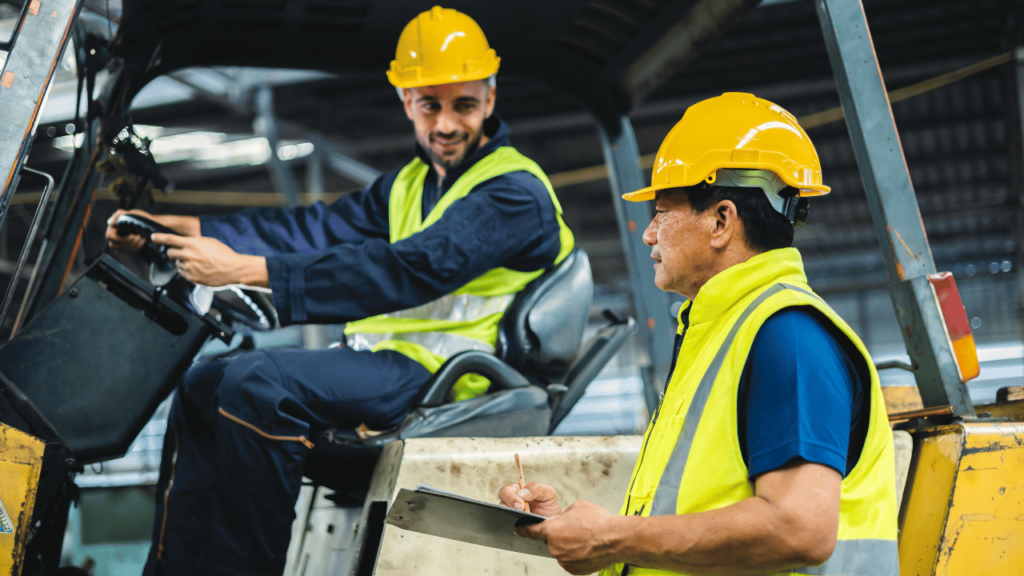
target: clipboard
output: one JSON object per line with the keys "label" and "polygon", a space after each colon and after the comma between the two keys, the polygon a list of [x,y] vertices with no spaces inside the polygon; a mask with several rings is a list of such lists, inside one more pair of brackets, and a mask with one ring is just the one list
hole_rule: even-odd
{"label": "clipboard", "polygon": [[538,523],[547,519],[542,516],[499,505],[470,498],[424,485],[419,485],[415,490],[401,489],[385,518],[385,523],[402,529],[473,544],[548,558],[552,558],[544,541],[527,539],[513,534],[514,527]]}

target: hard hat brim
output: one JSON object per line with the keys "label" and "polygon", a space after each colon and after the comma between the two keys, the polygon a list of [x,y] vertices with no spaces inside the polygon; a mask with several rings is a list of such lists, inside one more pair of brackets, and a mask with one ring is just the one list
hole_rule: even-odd
{"label": "hard hat brim", "polygon": [[[657,191],[672,188],[678,188],[682,186],[670,185],[655,185],[622,195],[622,199],[632,202],[641,202],[655,200]],[[801,197],[810,197],[824,195],[828,194],[831,190],[829,186],[821,185],[794,185],[787,181],[787,184],[799,189]]]}
{"label": "hard hat brim", "polygon": [[650,186],[639,190],[622,195],[622,199],[632,202],[641,202],[655,200],[657,191],[665,188],[658,186]]}
{"label": "hard hat brim", "polygon": [[450,84],[480,80],[485,80],[497,73],[497,66],[493,72],[486,71],[445,76],[436,76],[424,78],[419,78],[403,79],[402,76],[390,70],[386,71],[386,74],[390,83],[397,88],[407,89]]}

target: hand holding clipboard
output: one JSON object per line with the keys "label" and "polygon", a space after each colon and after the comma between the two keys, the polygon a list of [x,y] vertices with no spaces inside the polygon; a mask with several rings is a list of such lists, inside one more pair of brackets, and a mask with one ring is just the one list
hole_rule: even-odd
{"label": "hand holding clipboard", "polygon": [[515,533],[515,528],[541,522],[561,512],[554,490],[549,486],[535,482],[525,484],[518,455],[516,455],[519,482],[504,487],[499,494],[502,504],[495,504],[470,498],[421,484],[414,490],[401,489],[384,520],[386,524],[412,531],[500,549],[546,557],[552,557],[543,541],[519,537]]}

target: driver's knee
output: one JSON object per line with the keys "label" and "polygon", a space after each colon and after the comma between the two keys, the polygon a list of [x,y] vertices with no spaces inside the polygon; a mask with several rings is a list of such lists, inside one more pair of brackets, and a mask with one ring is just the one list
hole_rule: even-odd
{"label": "driver's knee", "polygon": [[263,351],[257,351],[232,360],[224,367],[216,393],[215,403],[218,407],[239,418],[254,418],[265,423],[273,423],[279,418],[278,407],[287,394],[284,384],[283,375],[269,354]]}
{"label": "driver's knee", "polygon": [[225,360],[215,360],[192,366],[185,374],[178,389],[179,398],[183,408],[187,410],[202,410],[214,405],[216,391],[222,380],[225,370],[231,361]]}

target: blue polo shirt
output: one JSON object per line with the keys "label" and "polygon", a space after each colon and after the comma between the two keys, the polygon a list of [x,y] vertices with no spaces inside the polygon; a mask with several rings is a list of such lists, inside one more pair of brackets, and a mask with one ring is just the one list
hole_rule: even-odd
{"label": "blue polo shirt", "polygon": [[[559,224],[549,193],[540,179],[525,171],[511,172],[480,183],[466,196],[454,202],[433,226],[393,244],[389,240],[389,206],[391,189],[399,170],[392,170],[362,190],[345,195],[330,205],[320,202],[299,209],[259,208],[200,218],[202,235],[219,239],[239,253],[266,256],[274,304],[282,325],[301,323],[340,323],[421,305],[452,292],[497,266],[527,272],[552,267],[561,249]],[[510,146],[508,126],[494,115],[482,127],[489,140],[460,165],[449,170],[441,181],[422,148],[416,152],[430,168],[424,184],[422,205],[424,217],[469,167],[501,146]]]}
{"label": "blue polo shirt", "polygon": [[[829,466],[846,476],[857,462],[865,441],[870,407],[862,370],[850,359],[858,356],[848,339],[815,309],[808,307],[795,307],[781,310],[769,318],[758,331],[740,379],[737,406],[740,447],[751,479],[795,461],[807,461]],[[682,316],[683,323],[688,325],[690,311],[687,307]]]}

